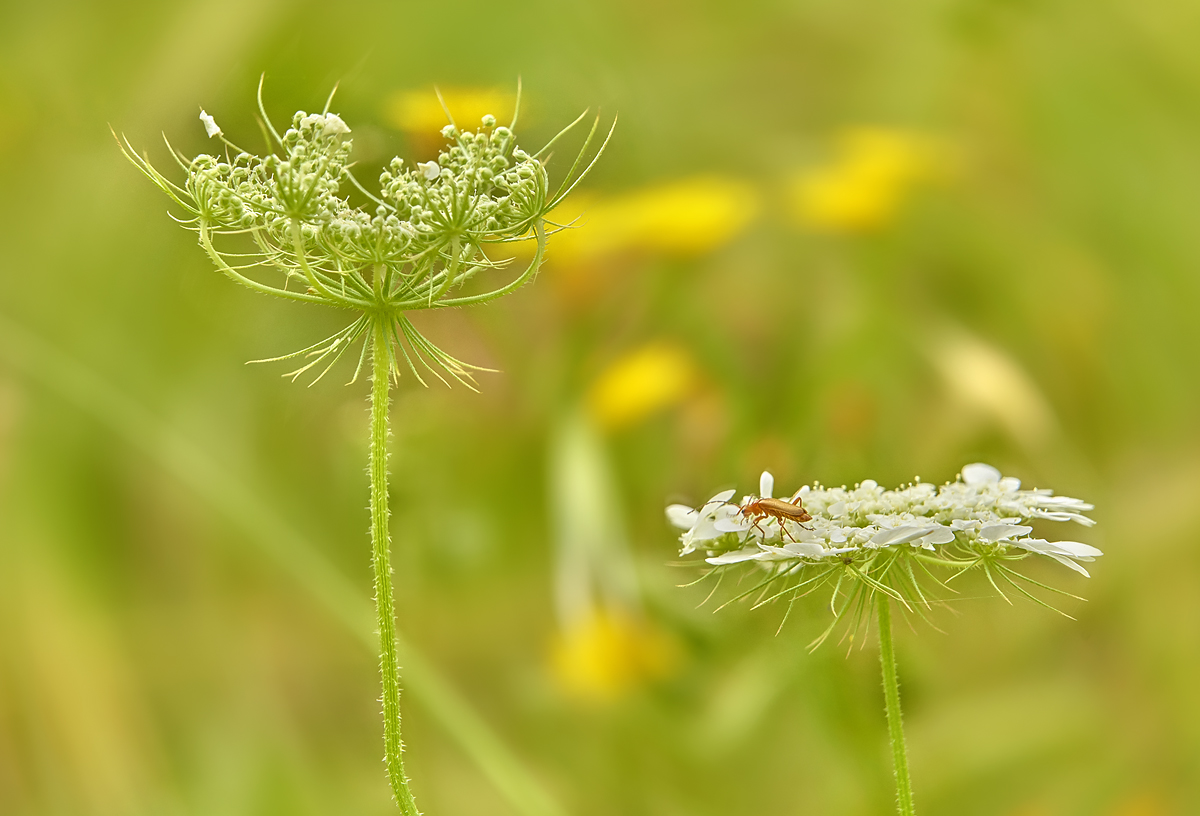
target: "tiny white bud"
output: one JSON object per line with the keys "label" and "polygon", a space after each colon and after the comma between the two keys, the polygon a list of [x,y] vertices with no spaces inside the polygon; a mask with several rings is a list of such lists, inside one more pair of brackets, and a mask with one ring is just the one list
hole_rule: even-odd
{"label": "tiny white bud", "polygon": [[327,114],[311,114],[300,118],[300,127],[303,128],[311,125],[320,126],[320,135],[324,137],[349,134],[351,130],[338,115],[331,113]]}
{"label": "tiny white bud", "polygon": [[198,118],[202,121],[208,137],[211,138],[222,134],[222,130],[217,124],[212,116],[208,114],[202,109]]}
{"label": "tiny white bud", "polygon": [[335,114],[326,114],[323,130],[323,135],[327,136],[348,134],[352,131],[341,118]]}

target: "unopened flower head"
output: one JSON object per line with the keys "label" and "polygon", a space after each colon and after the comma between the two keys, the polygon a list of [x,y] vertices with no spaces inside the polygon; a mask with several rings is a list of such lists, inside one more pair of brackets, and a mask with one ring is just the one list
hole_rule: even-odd
{"label": "unopened flower head", "polygon": [[[777,580],[809,591],[825,581],[854,581],[906,603],[928,604],[925,586],[929,581],[942,585],[968,569],[981,567],[998,591],[1002,582],[1027,595],[1026,578],[1012,568],[1012,563],[1033,553],[1047,556],[1087,577],[1088,573],[1080,562],[1090,562],[1103,553],[1088,544],[1067,540],[1053,541],[1033,535],[1033,522],[1072,522],[1089,527],[1091,504],[1044,489],[1022,489],[1019,479],[1006,477],[989,465],[978,463],[965,466],[956,481],[939,486],[918,482],[894,489],[884,489],[871,479],[852,487],[804,486],[779,503],[760,502],[773,496],[774,480],[770,473],[763,473],[758,494],[734,503],[735,490],[720,492],[698,508],[675,504],[667,508],[668,521],[681,530],[682,555],[702,551],[708,564],[718,568],[755,562],[767,571],[766,589]],[[932,575],[930,567],[953,570],[946,582]],[[809,519],[797,522],[787,507],[803,508]],[[789,597],[787,589],[771,597]]]}
{"label": "unopened flower head", "polygon": [[[327,360],[330,364],[372,331],[381,329],[393,339],[395,375],[402,359],[418,378],[418,363],[440,378],[439,370],[469,385],[473,367],[458,361],[418,334],[405,312],[482,303],[517,289],[535,274],[543,256],[547,232],[546,214],[570,192],[596,160],[585,160],[597,131],[595,124],[569,174],[555,188],[542,161],[549,146],[534,155],[520,149],[512,126],[497,125],[494,115],[483,116],[478,130],[462,130],[454,123],[441,130],[446,144],[435,160],[413,165],[395,157],[379,175],[377,192],[371,192],[351,173],[351,127],[327,105],[321,113],[297,112],[281,134],[263,111],[260,97],[259,108],[274,149],[265,156],[254,155],[231,142],[207,111],[199,115],[208,136],[224,143],[220,155],[201,154],[191,159],[174,154],[187,177],[180,185],[169,180],[124,142],[128,157],[189,215],[186,222],[219,269],[232,279],[259,292],[346,309],[361,315],[341,332],[293,355],[314,358],[295,375]],[[536,238],[537,250],[530,265],[495,289],[462,289],[479,274],[505,266],[489,257],[488,248],[528,236]]]}

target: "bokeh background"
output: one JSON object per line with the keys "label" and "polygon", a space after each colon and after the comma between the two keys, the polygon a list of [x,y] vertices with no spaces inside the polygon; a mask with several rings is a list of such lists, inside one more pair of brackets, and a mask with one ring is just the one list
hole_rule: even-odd
{"label": "bokeh background", "polygon": [[119,154],[110,125],[167,170],[163,132],[187,155],[206,149],[201,105],[238,141],[257,139],[253,95],[261,73],[272,117],[320,108],[333,85],[366,180],[394,153],[420,161],[437,153],[435,83],[460,121],[510,113],[517,77],[524,81],[522,141],[535,147],[588,106],[619,126],[606,155],[563,213],[580,227],[557,237],[537,282],[490,307],[417,318],[453,354],[503,372],[481,376],[481,393],[401,382],[394,407],[394,559],[405,655],[404,728],[416,797],[430,815],[887,814],[892,795],[877,657],[870,637],[804,649],[828,622],[821,600],[799,605],[777,636],[783,608],[716,607],[676,555],[662,507],[736,485],[749,493],[766,467],[788,491],[802,483],[946,481],[972,460],[1095,503],[1098,526],[1079,535],[1105,551],[1088,581],[1047,560],[1030,573],[1090,599],[1060,603],[1073,621],[1019,599],[1011,606],[976,581],[925,624],[897,627],[916,799],[922,813],[991,816],[1162,816],[1200,813],[1200,376],[1200,6],[1176,0],[930,0],[894,5],[808,0],[529,3],[234,0],[0,3],[0,7],[0,812],[9,816],[386,814],[366,528],[366,387],[343,366],[312,388],[280,378],[283,367],[242,363],[299,349],[339,327],[337,315],[260,297],[228,282],[167,214],[167,201]]}

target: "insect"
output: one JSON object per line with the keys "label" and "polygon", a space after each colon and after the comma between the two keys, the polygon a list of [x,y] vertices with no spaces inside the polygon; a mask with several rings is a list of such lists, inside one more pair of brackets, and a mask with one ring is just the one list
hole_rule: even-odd
{"label": "insect", "polygon": [[752,526],[765,536],[764,532],[758,525],[764,518],[776,518],[780,523],[781,533],[796,541],[783,523],[785,520],[801,523],[811,520],[812,516],[803,508],[800,497],[796,496],[791,501],[787,500],[763,497],[750,497],[739,509],[740,514],[747,519],[752,519]]}

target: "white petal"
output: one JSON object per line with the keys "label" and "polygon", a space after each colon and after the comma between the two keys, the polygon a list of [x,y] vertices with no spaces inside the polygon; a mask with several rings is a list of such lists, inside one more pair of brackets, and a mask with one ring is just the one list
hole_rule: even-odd
{"label": "white petal", "polygon": [[736,491],[735,489],[730,489],[728,490],[722,491],[712,497],[706,504],[722,504],[727,502],[732,498]]}
{"label": "white petal", "polygon": [[433,180],[439,177],[441,170],[440,165],[435,161],[428,161],[430,162],[417,163],[417,166],[426,180]]}
{"label": "white petal", "polygon": [[713,565],[724,565],[740,563],[751,560],[760,560],[764,557],[766,553],[757,547],[751,547],[717,556],[706,558],[706,562]]}
{"label": "white petal", "polygon": [[1000,472],[992,466],[982,463],[975,463],[964,466],[962,470],[962,479],[968,486],[977,487],[998,483],[1001,478]]}
{"label": "white petal", "polygon": [[1090,574],[1084,567],[1068,558],[1052,553],[1044,553],[1055,560],[1085,576],[1090,578]]}
{"label": "white petal", "polygon": [[1066,510],[1085,511],[1089,511],[1094,509],[1094,505],[1075,498],[1064,496],[1051,496],[1047,495],[1038,497],[1038,504],[1043,507],[1050,506],[1058,506]]}
{"label": "white petal", "polygon": [[955,541],[955,534],[951,529],[939,526],[939,527],[921,538],[922,546],[927,545],[933,545],[947,544]]}
{"label": "white petal", "polygon": [[767,545],[761,545],[763,550],[763,557],[757,560],[770,561],[780,561],[793,560],[801,556],[803,553],[794,552],[788,549]]}
{"label": "white petal", "polygon": [[1095,520],[1077,513],[1069,512],[1048,511],[1036,509],[1031,512],[1031,516],[1048,520],[1061,521],[1074,521],[1085,526],[1095,526]]}
{"label": "white petal", "polygon": [[222,130],[216,123],[213,117],[209,115],[202,109],[199,116],[205,128],[208,137],[211,138],[222,134]]}
{"label": "white petal", "polygon": [[793,559],[801,557],[814,558],[824,557],[826,550],[819,544],[808,542],[790,542],[781,547],[766,545],[761,545],[763,549],[776,556],[768,560],[780,560]]}
{"label": "white petal", "polygon": [[828,552],[826,548],[815,542],[789,542],[782,547],[785,550],[801,556],[815,558],[825,557]]}
{"label": "white petal", "polygon": [[844,547],[842,548],[838,548],[824,549],[820,557],[831,557],[858,550],[860,548],[854,547]]}
{"label": "white petal", "polygon": [[1057,544],[1063,549],[1068,551],[1071,557],[1090,560],[1103,555],[1103,552],[1096,548],[1080,542],[1068,541],[1058,541]]}
{"label": "white petal", "polygon": [[686,545],[690,546],[694,542],[705,541],[720,537],[724,532],[716,529],[712,519],[701,517],[692,529],[684,533],[683,538]]}
{"label": "white petal", "polygon": [[920,538],[930,531],[930,526],[915,526],[907,525],[889,529],[882,530],[871,538],[867,546],[874,548],[880,548],[910,541]]}
{"label": "white petal", "polygon": [[1003,524],[991,524],[983,527],[979,532],[979,539],[986,542],[994,542],[1029,534],[1033,528],[1025,525]]}
{"label": "white petal", "polygon": [[759,496],[765,498],[769,498],[773,497],[774,478],[772,474],[764,470],[760,477],[760,485]]}
{"label": "white petal", "polygon": [[723,533],[732,532],[740,532],[750,529],[752,525],[751,522],[739,516],[718,519],[713,523],[713,527],[717,530]]}
{"label": "white petal", "polygon": [[1024,539],[1014,543],[1028,550],[1045,554],[1055,554],[1086,561],[1093,561],[1095,557],[1103,555],[1102,551],[1083,543],[1070,541],[1050,541],[1043,539]]}
{"label": "white petal", "polygon": [[1074,560],[1092,561],[1096,555],[1102,555],[1101,551],[1088,545],[1077,542],[1064,541],[1054,542],[1042,539],[1023,539],[1012,543],[1027,550],[1050,557],[1089,578],[1089,572]]}
{"label": "white petal", "polygon": [[691,529],[699,518],[699,513],[694,509],[685,505],[679,504],[673,504],[666,508],[667,519],[674,527],[682,529]]}
{"label": "white petal", "polygon": [[335,114],[326,114],[324,118],[323,135],[342,135],[350,133],[352,131],[339,116]]}

